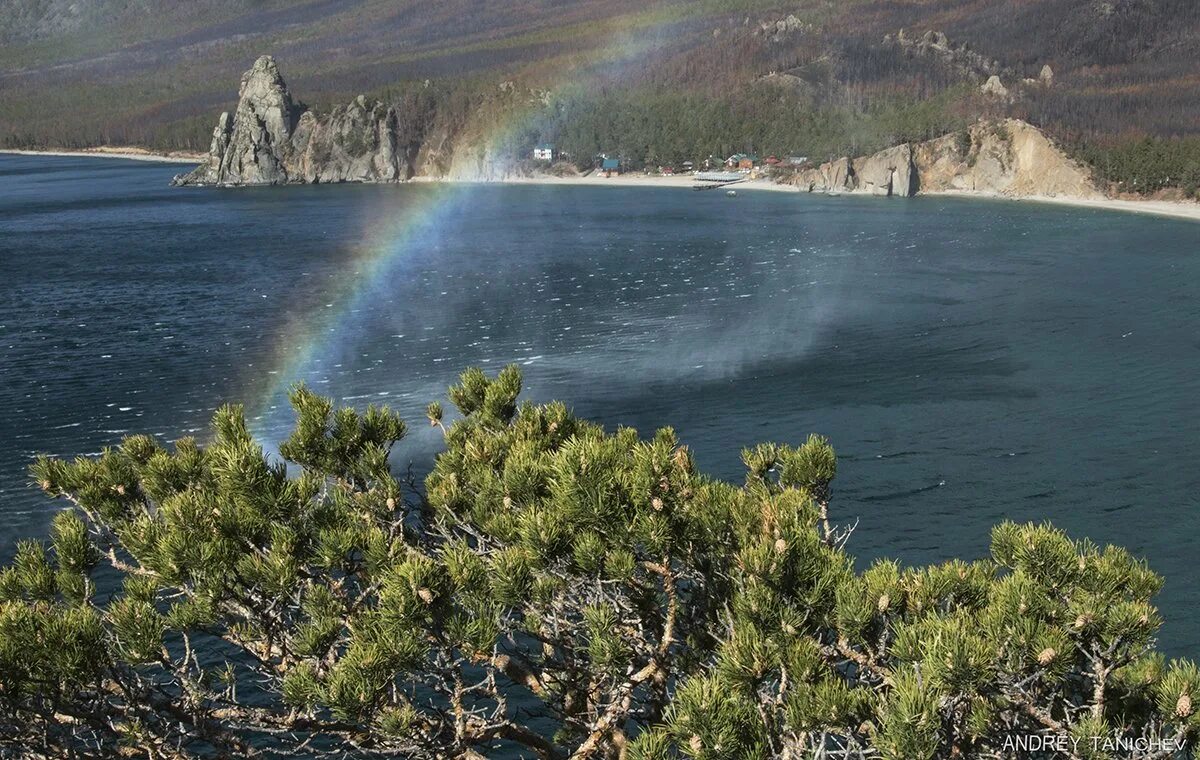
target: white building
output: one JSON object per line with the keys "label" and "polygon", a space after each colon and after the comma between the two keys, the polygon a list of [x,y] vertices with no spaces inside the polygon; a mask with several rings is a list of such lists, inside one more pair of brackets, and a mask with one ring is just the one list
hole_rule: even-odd
{"label": "white building", "polygon": [[553,161],[556,157],[556,151],[553,144],[545,143],[536,146],[533,151],[533,160]]}

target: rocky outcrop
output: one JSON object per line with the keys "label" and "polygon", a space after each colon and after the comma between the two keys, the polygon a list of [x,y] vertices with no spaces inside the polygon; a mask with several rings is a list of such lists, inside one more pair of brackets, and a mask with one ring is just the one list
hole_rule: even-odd
{"label": "rocky outcrop", "polygon": [[261,56],[242,78],[235,114],[222,113],[215,128],[207,161],[192,172],[175,178],[175,185],[271,185],[292,183],[379,182],[403,180],[412,176],[412,160],[415,155],[415,142],[402,133],[395,108],[360,96],[348,106],[338,107],[323,117],[295,104],[272,56]]}
{"label": "rocky outcrop", "polygon": [[756,36],[761,34],[769,38],[771,42],[777,43],[782,42],[795,33],[808,31],[812,28],[811,24],[807,24],[792,13],[785,17],[777,20],[768,20],[760,21],[757,28],[751,33]]}
{"label": "rocky outcrop", "polygon": [[918,171],[913,159],[913,146],[904,144],[858,159],[843,158],[823,164],[818,167],[800,171],[792,181],[803,189],[812,192],[837,193],[849,192],[886,196],[910,197],[918,192]]}
{"label": "rocky outcrop", "polygon": [[830,193],[853,192],[857,187],[857,183],[852,160],[848,158],[841,158],[821,165],[817,167],[802,170],[796,173],[792,179],[793,183],[799,185],[801,190],[812,192]]}
{"label": "rocky outcrop", "polygon": [[885,150],[854,163],[858,191],[875,195],[890,196],[896,195],[906,197],[914,195],[918,191],[917,170],[913,160],[912,146],[905,144]]}
{"label": "rocky outcrop", "polygon": [[262,56],[243,76],[239,90],[239,102],[232,117],[227,111],[221,114],[214,132],[207,161],[191,173],[175,178],[175,184],[280,184],[289,180],[284,164],[290,152],[290,137],[299,115],[272,57]]}
{"label": "rocky outcrop", "polygon": [[922,193],[953,192],[974,192],[1015,197],[1043,196],[1047,197],[1098,198],[1102,195],[1090,171],[1070,158],[1039,130],[1026,122],[1012,119],[1000,122],[980,122],[966,130],[923,143],[896,146],[872,155],[853,159],[843,158],[797,172],[788,180],[807,192],[856,193],[907,197]]}
{"label": "rocky outcrop", "polygon": [[1004,85],[1001,79],[998,75],[991,75],[988,79],[980,88],[982,93],[1000,98],[1009,98],[1009,91]]}
{"label": "rocky outcrop", "polygon": [[1103,197],[1098,184],[1089,169],[1070,158],[1036,127],[1020,120],[1010,119],[1002,122],[979,122],[965,132],[946,136],[914,147],[914,159],[919,171],[919,185],[922,192],[966,191],[1017,197],[1033,196],[1087,198]]}
{"label": "rocky outcrop", "polygon": [[985,80],[990,76],[1002,73],[1004,69],[999,62],[976,52],[965,42],[960,43],[951,41],[944,32],[929,30],[919,37],[910,36],[903,28],[896,35],[886,35],[883,40],[883,46],[897,48],[913,56],[918,56],[932,59],[965,77],[977,81]]}
{"label": "rocky outcrop", "polygon": [[289,168],[294,181],[310,183],[365,182],[386,182],[406,179],[411,175],[409,147],[399,133],[398,120],[395,108],[360,96],[349,105],[336,107],[328,116],[319,119],[310,111],[303,114],[298,123],[292,143],[293,155]]}

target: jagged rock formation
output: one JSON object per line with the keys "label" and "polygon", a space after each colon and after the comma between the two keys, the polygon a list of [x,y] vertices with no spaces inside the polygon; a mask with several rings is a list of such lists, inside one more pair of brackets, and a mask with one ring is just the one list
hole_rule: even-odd
{"label": "jagged rock formation", "polygon": [[885,47],[895,46],[911,55],[932,58],[968,78],[979,81],[1004,72],[1003,68],[999,62],[975,52],[967,43],[957,43],[950,40],[944,32],[929,30],[919,37],[910,37],[902,28],[897,34],[884,36],[883,43]]}
{"label": "jagged rock formation", "polygon": [[911,196],[921,193],[954,192],[975,192],[1016,197],[1039,196],[1085,198],[1098,198],[1102,195],[1090,171],[1067,156],[1039,130],[1026,122],[1010,119],[1002,122],[979,122],[967,130],[922,143],[896,146],[867,157],[844,158],[798,172],[789,181],[808,192],[857,193],[893,196]]}
{"label": "jagged rock formation", "polygon": [[811,29],[811,24],[807,24],[793,14],[777,20],[768,20],[760,21],[757,28],[751,33],[756,36],[761,34],[769,38],[771,42],[780,43],[796,32],[803,32]]}
{"label": "jagged rock formation", "polygon": [[176,176],[173,185],[267,185],[293,183],[382,182],[402,180],[411,177],[417,142],[401,132],[395,107],[362,97],[321,117],[294,103],[272,57],[262,55],[242,78],[235,114],[222,113],[214,133],[207,161],[189,174]]}
{"label": "jagged rock formation", "polygon": [[296,181],[312,183],[397,181],[411,177],[409,148],[399,133],[396,109],[377,101],[369,101],[361,95],[348,105],[336,107],[328,116],[319,119],[310,111],[303,114],[298,123],[292,143],[294,155],[290,168]]}

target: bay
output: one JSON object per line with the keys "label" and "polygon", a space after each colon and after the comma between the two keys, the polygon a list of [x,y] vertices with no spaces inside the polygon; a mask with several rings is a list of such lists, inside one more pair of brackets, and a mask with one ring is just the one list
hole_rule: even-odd
{"label": "bay", "polygon": [[1171,655],[1195,654],[1200,642],[1200,569],[1194,561],[1200,472],[1195,462],[1200,385],[1200,227],[1192,222],[1026,203],[941,198],[887,199],[745,192],[736,197],[671,189],[509,185],[412,185],[180,190],[166,186],[178,166],[104,159],[0,156],[0,549],[7,557],[18,539],[43,535],[57,505],[29,486],[25,471],[35,454],[90,455],[130,433],[204,437],[211,412],[227,401],[244,402],[257,434],[270,446],[288,431],[287,386],[300,379],[345,404],[387,403],[404,413],[412,433],[396,452],[396,466],[425,470],[439,446],[421,413],[465,367],[521,364],[531,400],[561,399],[607,426],[674,427],[710,473],[740,481],[739,448],[761,441],[800,442],[812,431],[828,435],[841,455],[833,511],[842,522],[860,521],[849,548],[864,562],[885,555],[912,564],[985,556],[991,527],[1002,519],[1052,521],[1075,536],[1124,545],[1165,576],[1162,647]]}

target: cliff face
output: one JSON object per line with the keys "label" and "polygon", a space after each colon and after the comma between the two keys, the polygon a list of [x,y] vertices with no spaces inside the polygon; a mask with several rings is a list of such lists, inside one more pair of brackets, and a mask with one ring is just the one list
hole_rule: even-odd
{"label": "cliff face", "polygon": [[174,178],[175,185],[270,185],[292,183],[365,182],[396,181],[412,177],[417,142],[401,132],[395,108],[360,96],[347,106],[335,108],[331,113],[320,117],[294,103],[272,57],[262,55],[243,77],[239,91],[239,103],[233,115],[222,113],[215,129],[207,161],[190,173]]}
{"label": "cliff face", "polygon": [[799,172],[790,180],[809,192],[848,193],[907,196],[923,193],[964,191],[1013,196],[1063,196],[1079,198],[1098,198],[1102,195],[1090,171],[1067,156],[1038,129],[1022,121],[1010,119],[1002,122],[978,122],[965,132],[948,135],[928,142],[893,147],[874,155],[852,159],[844,158]]}

